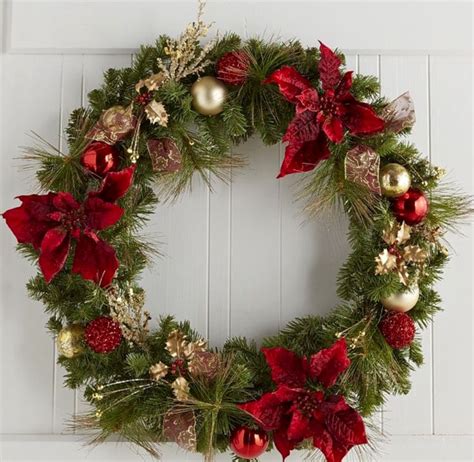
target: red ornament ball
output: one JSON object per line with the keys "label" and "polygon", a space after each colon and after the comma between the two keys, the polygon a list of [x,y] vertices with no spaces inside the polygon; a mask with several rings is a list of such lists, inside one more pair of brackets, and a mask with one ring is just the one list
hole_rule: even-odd
{"label": "red ornament ball", "polygon": [[85,329],[84,336],[85,341],[90,348],[97,353],[109,353],[115,350],[120,345],[122,338],[122,332],[120,326],[120,324],[109,317],[102,316],[95,319],[88,324]]}
{"label": "red ornament ball", "polygon": [[379,325],[379,328],[385,339],[390,346],[395,349],[401,349],[409,346],[413,341],[415,334],[415,325],[413,320],[408,314],[401,312],[389,312],[382,320]]}
{"label": "red ornament ball", "polygon": [[82,154],[81,159],[81,164],[88,170],[100,176],[103,176],[109,172],[117,169],[119,162],[119,152],[115,147],[103,142],[91,142]]}
{"label": "red ornament ball", "polygon": [[217,76],[220,80],[229,85],[242,85],[247,80],[250,66],[250,59],[246,52],[240,50],[238,51],[228,52],[221,57],[217,63]]}
{"label": "red ornament ball", "polygon": [[404,221],[409,225],[415,225],[421,222],[427,215],[429,208],[428,200],[426,198],[423,192],[414,188],[410,188],[406,193],[394,199],[392,203],[392,209],[395,216],[399,221]]}
{"label": "red ornament ball", "polygon": [[232,432],[230,440],[230,446],[233,452],[239,457],[246,459],[252,459],[261,456],[267,449],[269,442],[268,434],[262,430],[256,430],[241,426],[237,428]]}

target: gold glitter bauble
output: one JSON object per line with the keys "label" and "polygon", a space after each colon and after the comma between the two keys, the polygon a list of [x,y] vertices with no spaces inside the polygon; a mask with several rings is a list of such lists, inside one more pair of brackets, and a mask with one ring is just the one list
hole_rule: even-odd
{"label": "gold glitter bauble", "polygon": [[202,115],[216,115],[223,111],[224,106],[227,96],[227,90],[224,84],[216,78],[210,76],[206,76],[196,81],[191,88],[192,101],[194,109]]}
{"label": "gold glitter bauble", "polygon": [[411,185],[411,178],[409,172],[402,165],[394,163],[389,163],[382,168],[380,172],[380,183],[382,194],[387,197],[392,198],[399,197],[407,192]]}
{"label": "gold glitter bauble", "polygon": [[390,295],[390,296],[383,299],[381,301],[383,305],[387,310],[399,312],[406,312],[410,310],[415,306],[418,301],[420,295],[418,286],[415,285],[404,291]]}
{"label": "gold glitter bauble", "polygon": [[62,328],[59,333],[57,337],[57,346],[59,354],[68,358],[74,358],[80,355],[83,351],[83,342],[82,344],[84,330],[83,326],[78,324],[72,324]]}

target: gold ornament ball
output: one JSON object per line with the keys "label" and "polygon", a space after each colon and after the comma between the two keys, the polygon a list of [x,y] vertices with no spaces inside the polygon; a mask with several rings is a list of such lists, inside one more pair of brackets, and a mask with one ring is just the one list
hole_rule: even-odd
{"label": "gold ornament ball", "polygon": [[389,163],[382,168],[380,172],[380,182],[382,193],[385,196],[391,198],[399,197],[407,192],[411,185],[411,178],[409,173],[406,168],[399,164],[393,163]]}
{"label": "gold ornament ball", "polygon": [[223,111],[224,106],[227,96],[227,90],[224,84],[216,78],[209,76],[205,76],[196,81],[191,87],[192,103],[195,110],[201,114],[210,116],[212,115],[216,115]]}
{"label": "gold ornament ball", "polygon": [[418,301],[419,297],[419,288],[416,284],[406,290],[398,293],[393,294],[385,298],[381,301],[383,305],[386,309],[390,311],[401,312],[406,312],[410,310],[415,306]]}
{"label": "gold ornament ball", "polygon": [[83,326],[79,324],[72,324],[62,328],[59,333],[57,337],[57,346],[59,354],[66,357],[71,359],[76,357],[80,355],[83,351],[83,342],[82,344],[84,330]]}

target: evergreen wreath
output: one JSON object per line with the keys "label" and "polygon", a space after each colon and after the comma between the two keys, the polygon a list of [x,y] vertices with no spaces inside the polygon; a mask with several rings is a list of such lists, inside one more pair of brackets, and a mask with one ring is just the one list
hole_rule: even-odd
{"label": "evergreen wreath", "polygon": [[[383,403],[388,394],[409,393],[411,369],[422,364],[422,349],[414,330],[426,327],[442,303],[433,287],[449,257],[441,236],[469,214],[470,199],[441,183],[442,169],[430,165],[405,138],[415,121],[413,105],[408,92],[391,102],[379,96],[379,85],[375,77],[356,75],[344,69],[344,56],[321,43],[318,48],[304,48],[298,41],[270,42],[257,38],[245,40],[231,33],[200,45],[210,26],[202,21],[204,3],[200,2],[198,18],[177,40],[162,35],[153,46],[141,46],[130,68],[107,70],[102,87],[89,93],[89,107],[73,111],[67,129],[68,153],[62,153],[43,141],[26,152],[26,161],[38,163],[36,174],[43,193],[20,196],[21,205],[2,214],[18,241],[18,251],[40,267],[27,286],[31,297],[44,303],[50,316],[48,327],[58,340],[59,362],[67,369],[66,386],[73,388],[86,385],[85,394],[94,411],[75,417],[75,427],[97,430],[97,443],[116,433],[158,456],[158,443],[169,441],[205,455],[206,460],[230,448],[238,460],[254,459],[274,446],[285,459],[293,448],[321,452],[328,462],[339,462],[353,446],[369,444],[364,423]],[[157,251],[140,235],[158,200],[172,200],[190,186],[197,171],[210,186],[213,178],[228,180],[231,169],[244,165],[243,159],[231,154],[231,148],[257,133],[266,144],[287,143],[280,175],[313,171],[304,177],[301,191],[311,215],[330,207],[342,207],[349,219],[349,239],[353,249],[338,278],[338,294],[345,302],[326,317],[309,316],[291,321],[281,332],[264,340],[262,349],[246,338],[230,338],[221,350],[210,348],[186,321],[180,323],[170,316],[161,318],[157,329],[149,330],[149,315],[144,309],[144,292],[136,282]]]}

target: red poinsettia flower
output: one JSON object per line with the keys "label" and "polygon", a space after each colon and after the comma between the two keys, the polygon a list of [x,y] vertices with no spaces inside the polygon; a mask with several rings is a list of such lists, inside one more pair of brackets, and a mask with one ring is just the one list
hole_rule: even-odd
{"label": "red poinsettia flower", "polygon": [[79,274],[86,280],[91,280],[104,287],[110,284],[119,265],[115,251],[107,242],[98,237],[97,232],[106,229],[119,221],[123,214],[123,209],[114,203],[127,192],[131,184],[135,167],[133,166],[118,172],[109,173],[104,179],[99,190],[90,192],[84,202],[79,204],[70,193],[64,192],[19,196],[22,206],[5,211],[3,216],[19,243],[31,244],[39,253],[39,266],[47,282],[51,281],[64,266],[71,247],[71,240],[76,241],[72,272]]}
{"label": "red poinsettia flower", "polygon": [[378,117],[372,107],[368,104],[357,101],[350,92],[352,85],[352,72],[340,73],[341,60],[333,51],[321,43],[320,48],[321,57],[318,66],[322,89],[321,93],[293,67],[285,66],[271,74],[263,83],[277,83],[280,91],[287,100],[296,105],[296,115],[289,125],[282,140],[288,143],[285,153],[285,157],[281,167],[279,178],[291,173],[304,172],[314,169],[320,162],[330,156],[328,145],[328,140],[335,143],[340,143],[344,137],[345,130],[354,135],[370,134],[384,130],[384,121]]}
{"label": "red poinsettia flower", "polygon": [[309,358],[301,357],[284,348],[271,348],[262,350],[271,369],[272,379],[278,387],[274,392],[264,394],[260,399],[240,405],[240,408],[251,414],[264,430],[273,432],[273,436],[276,447],[285,459],[295,447],[305,439],[312,438],[314,446],[322,451],[328,462],[340,462],[353,446],[367,443],[364,423],[360,415],[346,403],[343,397],[339,395],[326,396],[323,391],[315,391],[314,382],[318,382],[326,388],[333,386],[339,376],[350,365],[345,339],[340,339],[330,348],[322,350]]}

